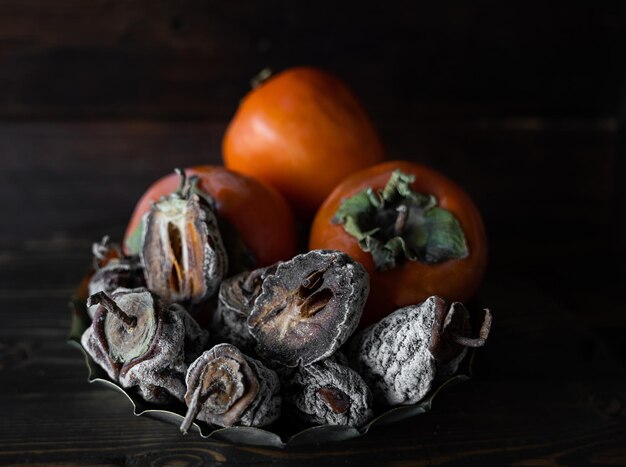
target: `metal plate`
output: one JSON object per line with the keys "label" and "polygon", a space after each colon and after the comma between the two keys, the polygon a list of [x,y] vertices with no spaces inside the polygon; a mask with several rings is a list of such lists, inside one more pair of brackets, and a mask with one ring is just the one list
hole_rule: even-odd
{"label": "metal plate", "polygon": [[[307,428],[300,431],[286,420],[282,419],[266,429],[247,427],[216,428],[205,423],[196,421],[189,431],[199,433],[202,437],[231,443],[282,448],[339,441],[355,438],[364,435],[370,428],[400,421],[430,411],[434,397],[445,387],[470,379],[473,352],[469,352],[458,374],[438,384],[417,404],[396,407],[376,415],[374,419],[359,429],[347,426],[323,425]],[[84,283],[71,300],[72,320],[68,343],[80,349],[83,353],[88,370],[88,381],[108,387],[124,394],[132,404],[134,416],[147,416],[179,426],[184,418],[186,408],[182,403],[170,404],[166,406],[152,404],[145,401],[132,389],[124,389],[110,379],[106,373],[87,353],[80,342],[81,335],[91,323],[86,308],[86,292]]]}

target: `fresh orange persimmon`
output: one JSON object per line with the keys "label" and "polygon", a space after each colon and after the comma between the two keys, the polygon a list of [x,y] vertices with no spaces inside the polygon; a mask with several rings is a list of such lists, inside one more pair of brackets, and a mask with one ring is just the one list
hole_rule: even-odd
{"label": "fresh orange persimmon", "polygon": [[364,265],[371,277],[371,291],[361,322],[361,327],[374,323],[399,307],[420,302],[434,294],[449,300],[467,300],[475,293],[482,280],[487,261],[487,243],[482,219],[473,201],[458,185],[435,170],[413,163],[401,161],[390,161],[361,171],[347,178],[334,189],[316,214],[311,231],[309,249],[340,249]]}
{"label": "fresh orange persimmon", "polygon": [[384,160],[384,152],[378,133],[358,100],[346,85],[333,75],[315,68],[293,68],[271,77],[246,95],[226,131],[223,141],[223,157],[225,165],[229,168],[262,180],[273,186],[281,192],[301,217],[311,215],[340,181],[350,174]]}
{"label": "fresh orange persimmon", "polygon": [[[252,256],[252,260],[237,258],[235,262],[240,266],[242,262],[250,262],[242,266],[253,267],[260,267],[269,265],[277,261],[291,258],[296,252],[296,234],[293,216],[288,205],[282,196],[272,188],[255,179],[218,166],[196,166],[185,170],[186,176],[198,176],[198,189],[213,197],[218,218],[226,220],[229,225],[235,228],[236,232],[222,232],[222,236],[232,237],[224,239],[227,244],[237,237],[243,242],[244,249]],[[141,198],[135,208],[125,234],[124,247],[127,253],[135,254],[139,252],[141,239],[142,217],[150,208],[151,204],[161,197],[176,191],[180,183],[180,177],[173,173],[156,181]]]}

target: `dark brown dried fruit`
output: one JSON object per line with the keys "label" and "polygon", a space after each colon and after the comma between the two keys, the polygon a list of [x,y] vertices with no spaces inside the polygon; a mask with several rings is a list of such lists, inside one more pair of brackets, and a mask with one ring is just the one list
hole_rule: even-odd
{"label": "dark brown dried fruit", "polygon": [[153,204],[151,208],[143,217],[143,223],[141,255],[145,270],[145,277],[148,288],[169,301],[198,303],[214,295],[228,269],[228,260],[213,207],[213,201],[208,195],[196,189],[197,177],[186,177],[183,171],[177,171],[181,177],[181,186],[179,190]]}
{"label": "dark brown dried fruit", "polygon": [[353,367],[361,374],[372,390],[375,400],[387,405],[412,404],[422,399],[430,389],[435,378],[442,373],[451,374],[455,372],[464,355],[464,348],[468,346],[475,347],[484,345],[489,333],[491,315],[487,309],[478,340],[462,336],[470,331],[469,316],[462,304],[456,302],[449,308],[443,299],[433,296],[420,304],[401,308],[358,334],[351,343],[349,357]]}
{"label": "dark brown dried fruit", "polygon": [[235,425],[250,426],[265,426],[276,420],[280,416],[281,399],[279,393],[280,386],[276,374],[258,361],[241,353],[235,346],[228,344],[219,344],[201,355],[197,360],[190,365],[186,377],[187,391],[184,398],[189,408],[180,430],[185,434],[196,418],[211,424],[227,427]]}
{"label": "dark brown dried fruit", "polygon": [[265,278],[274,273],[279,263],[271,266],[241,273],[222,282],[218,296],[217,309],[212,313],[210,327],[213,343],[220,343],[226,342],[234,345],[244,352],[252,351],[256,343],[248,328],[247,321],[256,299],[261,292],[262,283]]}
{"label": "dark brown dried fruit", "polygon": [[248,320],[248,326],[257,343],[256,351],[264,358],[291,367],[310,364],[333,354],[348,338],[354,331],[360,318],[369,290],[369,276],[361,265],[342,252],[330,250],[315,250],[308,253],[299,255],[279,265],[276,272],[263,281],[261,293],[256,300]]}
{"label": "dark brown dried fruit", "polygon": [[[120,248],[117,244],[110,243],[108,237],[104,237],[100,243],[94,243],[92,248],[94,255],[94,266],[96,270],[90,280],[88,288],[90,296],[102,291],[108,294],[112,293],[117,288],[121,287],[130,289],[145,286],[143,271],[138,256],[127,256],[122,253]],[[89,317],[93,318],[97,306],[92,306],[88,308]]]}
{"label": "dark brown dried fruit", "polygon": [[165,403],[172,397],[182,400],[185,392],[184,379],[188,361],[196,358],[200,350],[205,347],[208,341],[208,333],[201,330],[184,308],[177,304],[167,305],[144,288],[130,290],[119,288],[109,297],[105,292],[99,292],[89,297],[88,304],[97,306],[92,325],[82,334],[81,343],[90,356],[106,371],[110,378],[125,388],[136,387],[141,395],[147,402]]}
{"label": "dark brown dried fruit", "polygon": [[304,367],[300,367],[290,381],[284,392],[285,407],[299,420],[307,424],[319,425],[324,424],[338,425],[361,426],[372,418],[372,394],[364,381],[359,374],[347,367],[337,363],[332,359],[326,359]]}

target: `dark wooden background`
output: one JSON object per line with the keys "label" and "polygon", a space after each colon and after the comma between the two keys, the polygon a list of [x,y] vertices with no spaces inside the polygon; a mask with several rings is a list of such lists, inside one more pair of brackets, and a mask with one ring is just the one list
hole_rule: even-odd
{"label": "dark wooden background", "polygon": [[[393,447],[370,452],[372,441],[389,444],[384,434],[307,455],[265,454],[261,461],[371,458],[439,463],[529,460],[573,463],[582,461],[626,463],[625,450],[599,441],[609,435],[624,442],[623,413],[626,316],[620,294],[626,283],[626,215],[624,119],[626,115],[626,3],[618,1],[578,2],[353,2],[102,0],[0,0],[0,253],[0,395],[4,395],[0,425],[0,462],[70,462],[138,463],[153,459],[132,442],[152,449],[179,440],[172,427],[130,417],[123,399],[85,384],[80,354],[64,345],[69,320],[65,300],[88,266],[90,243],[106,233],[120,239],[134,203],[151,181],[177,166],[220,162],[221,136],[252,76],[268,65],[277,71],[295,65],[315,65],[334,71],[354,88],[379,128],[391,157],[420,161],[436,167],[466,187],[483,212],[490,240],[490,264],[482,299],[493,308],[508,340],[493,338],[502,348],[486,349],[481,380],[446,397],[453,408],[392,430]],[[230,459],[250,461],[249,451],[186,440],[189,457],[211,449]],[[544,414],[559,400],[559,391],[566,393],[541,436],[523,438],[532,425],[531,409]],[[102,409],[93,417],[107,429],[94,429],[85,411],[100,408],[103,400],[113,406],[111,423]],[[549,396],[535,407],[517,406],[519,399],[542,391],[542,381]],[[457,441],[448,456],[433,425]],[[504,419],[476,402],[487,393]],[[580,379],[609,392],[601,397],[575,382]],[[121,445],[112,433],[114,423],[126,427]],[[498,391],[512,391],[510,406],[496,397]],[[572,434],[586,422],[593,434]],[[554,383],[559,378],[575,381],[565,388]],[[124,448],[138,455],[124,458]],[[466,414],[456,426],[458,412]],[[426,439],[416,447],[414,437]]]}

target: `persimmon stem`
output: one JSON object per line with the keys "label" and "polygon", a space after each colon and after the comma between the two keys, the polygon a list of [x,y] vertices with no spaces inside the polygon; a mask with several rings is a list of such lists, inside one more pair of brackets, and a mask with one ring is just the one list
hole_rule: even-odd
{"label": "persimmon stem", "polygon": [[101,291],[90,296],[87,301],[87,306],[89,307],[100,304],[109,312],[113,314],[127,326],[130,328],[134,328],[137,323],[137,317],[129,315],[120,308],[105,292]]}
{"label": "persimmon stem", "polygon": [[271,69],[272,68],[267,67],[263,69],[249,81],[252,89],[256,88],[262,84],[271,77],[273,73]]}
{"label": "persimmon stem", "polygon": [[197,182],[198,178],[197,175],[187,176],[186,171],[183,169],[177,168],[173,171],[180,177],[180,182],[179,187],[177,191],[178,196],[184,199],[188,198],[191,191]]}
{"label": "persimmon stem", "polygon": [[193,394],[192,398],[188,406],[188,409],[184,419],[180,426],[180,430],[183,434],[187,434],[188,431],[196,417],[200,409],[199,399],[202,388],[201,382],[197,387]]}
{"label": "persimmon stem", "polygon": [[175,171],[180,177],[180,185],[178,189],[178,193],[181,198],[185,199],[189,198],[189,195],[192,188],[197,180],[197,177],[195,176],[188,177],[184,169],[176,168]]}
{"label": "persimmon stem", "polygon": [[402,204],[395,209],[398,213],[394,226],[394,236],[401,236],[406,226],[408,218],[409,212],[407,206],[404,204]]}
{"label": "persimmon stem", "polygon": [[431,352],[435,352],[439,347],[442,336],[445,319],[448,313],[452,311],[453,308],[449,309],[445,306],[437,306],[435,310],[435,320],[429,348]]}
{"label": "persimmon stem", "polygon": [[451,337],[453,341],[463,346],[467,347],[471,347],[475,348],[484,346],[489,335],[492,322],[492,316],[489,310],[485,308],[485,315],[480,329],[478,338],[472,338],[459,335],[455,333],[451,333]]}
{"label": "persimmon stem", "polygon": [[[206,368],[200,379],[197,387],[194,391],[190,402],[188,405],[188,409],[184,419],[180,426],[180,430],[183,434],[187,434],[188,431],[199,412],[201,407],[200,400],[202,393],[202,382]],[[213,394],[219,391],[220,384],[217,382],[211,385],[203,395],[204,395],[203,399],[205,400]]]}
{"label": "persimmon stem", "polygon": [[184,169],[176,168],[175,167],[174,171],[180,178],[180,182],[178,190],[179,193],[183,194],[184,191],[187,184],[187,178],[186,173]]}

